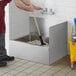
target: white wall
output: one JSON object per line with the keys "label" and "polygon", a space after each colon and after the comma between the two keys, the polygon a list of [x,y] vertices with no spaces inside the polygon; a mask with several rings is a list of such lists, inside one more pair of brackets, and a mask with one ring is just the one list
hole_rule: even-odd
{"label": "white wall", "polygon": [[[76,18],[76,3],[75,5],[76,1],[76,0],[46,0],[46,5],[45,6],[49,8],[52,8],[50,7],[53,6],[52,9],[53,7],[56,11],[56,14],[62,17],[63,17],[68,20],[72,20],[75,16]],[[52,5],[51,5],[51,4],[52,4]]]}
{"label": "white wall", "polygon": [[10,3],[9,12],[9,25],[10,23],[9,27],[9,31],[10,39],[15,39],[26,35],[29,34],[29,17],[28,13],[22,10],[18,9],[15,5],[13,1]]}
{"label": "white wall", "polygon": [[40,2],[40,6],[49,8],[53,8],[55,11],[55,15],[60,17],[63,18],[68,21],[68,35],[70,31],[70,26],[73,26],[74,25],[73,20],[74,17],[76,17],[76,0],[37,0],[33,0],[33,3],[36,3],[36,1],[38,5],[38,1]]}
{"label": "white wall", "polygon": [[31,0],[31,4],[32,3],[35,5],[39,6],[44,7],[45,1],[47,0]]}
{"label": "white wall", "polygon": [[[61,17],[62,17],[69,22],[68,25],[69,26],[70,26],[74,25],[73,20],[74,17],[76,17],[76,0],[45,0],[48,2],[48,6],[52,7],[50,5],[51,2],[53,5],[53,9],[56,10],[56,15],[60,16]],[[70,32],[68,29],[68,34]],[[71,28],[69,27],[68,27],[69,29]],[[46,4],[46,6],[47,6],[47,5]]]}
{"label": "white wall", "polygon": [[[75,5],[76,1],[76,0],[63,0],[62,2],[59,0],[58,1],[60,2],[56,2],[56,7],[58,7],[57,11],[58,9],[58,15],[59,15],[63,17],[69,21],[69,25],[67,26],[73,26],[74,25],[73,20],[74,17],[76,17],[76,3]],[[70,32],[69,30],[68,32]]]}

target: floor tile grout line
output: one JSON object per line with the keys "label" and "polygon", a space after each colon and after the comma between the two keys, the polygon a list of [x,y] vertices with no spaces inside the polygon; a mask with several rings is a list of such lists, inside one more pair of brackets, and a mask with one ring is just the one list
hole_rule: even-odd
{"label": "floor tile grout line", "polygon": [[69,72],[64,75],[67,76],[72,70],[69,71]]}
{"label": "floor tile grout line", "polygon": [[[30,68],[35,65],[37,64],[34,64],[32,65],[27,68],[26,69]],[[25,70],[25,69],[21,71],[19,72],[21,72]],[[19,73],[15,74],[16,75]]]}
{"label": "floor tile grout line", "polygon": [[45,65],[43,65],[33,71],[26,76],[28,76],[29,75],[36,70],[36,71],[42,67]]}
{"label": "floor tile grout line", "polygon": [[0,76],[2,76],[8,73],[7,71],[6,73],[5,73],[1,75]]}
{"label": "floor tile grout line", "polygon": [[[67,66],[60,68],[60,70],[59,70],[52,75],[53,76],[58,72],[62,70],[61,69],[65,68]],[[50,69],[51,70],[53,67]],[[46,70],[46,72],[47,72],[47,71]]]}
{"label": "floor tile grout line", "polygon": [[[2,75],[6,74],[15,69],[15,68],[13,69],[12,69],[9,71],[3,74]],[[16,69],[17,68],[21,66],[17,66]],[[8,66],[7,68],[9,69]],[[26,63],[28,63],[27,61]],[[23,64],[25,64],[24,62]]]}
{"label": "floor tile grout line", "polygon": [[[57,73],[61,71],[62,70],[60,70],[56,72]],[[66,66],[62,68],[61,69],[66,68]],[[55,75],[55,74],[54,72],[53,76]]]}
{"label": "floor tile grout line", "polygon": [[[9,65],[12,65],[13,63],[17,63],[21,60],[14,62]],[[7,63],[9,63],[8,61]]]}
{"label": "floor tile grout line", "polygon": [[[41,72],[44,73],[53,68],[53,66],[51,67],[47,70],[45,72]],[[39,67],[37,70],[40,69]],[[40,75],[42,75],[41,73]],[[44,68],[44,65],[43,66]],[[41,66],[41,68],[42,68],[42,67]],[[33,72],[34,72],[34,71],[33,70]],[[30,73],[29,72],[29,74],[30,74]]]}
{"label": "floor tile grout line", "polygon": [[[21,65],[18,66],[13,69],[10,69],[8,66],[7,68],[11,70],[15,70],[14,69],[21,66],[22,64]],[[23,63],[23,64],[27,64],[29,62],[27,62]],[[19,62],[21,63],[20,60]],[[18,62],[17,61],[17,63],[18,63]],[[13,65],[14,65],[14,64],[13,63]]]}
{"label": "floor tile grout line", "polygon": [[[53,68],[49,69],[44,72],[42,73],[44,73],[52,69]],[[42,75],[42,74],[41,73],[41,75]]]}
{"label": "floor tile grout line", "polygon": [[9,65],[14,64],[13,65],[19,62],[22,63],[19,61],[23,61],[21,60],[17,61],[13,64],[14,63],[12,63]]}

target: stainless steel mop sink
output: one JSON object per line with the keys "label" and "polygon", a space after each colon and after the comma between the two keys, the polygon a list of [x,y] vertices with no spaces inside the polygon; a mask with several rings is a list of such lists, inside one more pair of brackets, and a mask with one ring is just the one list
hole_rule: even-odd
{"label": "stainless steel mop sink", "polygon": [[[10,44],[9,51],[10,49],[9,53],[10,55],[14,55],[16,57],[29,60],[36,62],[42,63],[45,64],[51,64],[58,60],[67,55],[67,22],[63,22],[59,24],[58,24],[55,26],[49,28],[49,39],[48,37],[49,41],[48,39],[49,43],[48,46],[40,46],[33,44],[33,45],[29,43],[28,44],[29,38],[28,39],[29,35],[24,37],[24,39],[19,38],[14,40],[10,40],[10,42],[9,46]],[[33,36],[38,32],[34,33],[31,35]],[[35,38],[31,37],[34,38],[32,40]]]}

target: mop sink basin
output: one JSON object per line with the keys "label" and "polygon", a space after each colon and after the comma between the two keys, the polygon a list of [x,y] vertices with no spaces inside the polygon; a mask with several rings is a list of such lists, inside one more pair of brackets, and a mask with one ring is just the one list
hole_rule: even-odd
{"label": "mop sink basin", "polygon": [[67,55],[67,22],[65,21],[66,22],[62,22],[53,26],[49,28],[49,39],[48,37],[49,44],[44,46],[32,44],[28,43],[29,41],[26,35],[24,38],[24,40],[20,40],[20,38],[14,40],[10,40],[9,43],[10,47],[9,48],[10,52],[9,50],[9,55],[12,55],[18,58],[20,58],[36,62],[50,65],[51,64],[55,62],[63,57]]}
{"label": "mop sink basin", "polygon": [[[10,45],[11,47],[9,48],[15,48],[11,53],[10,51],[10,55],[14,55],[15,57],[24,59],[36,62],[47,64],[49,64],[49,55],[48,57],[49,53],[48,49],[50,48],[43,46],[38,46],[27,43],[16,41],[10,41]],[[14,51],[15,49],[16,51],[17,52]],[[19,49],[19,47],[20,47],[20,48]]]}

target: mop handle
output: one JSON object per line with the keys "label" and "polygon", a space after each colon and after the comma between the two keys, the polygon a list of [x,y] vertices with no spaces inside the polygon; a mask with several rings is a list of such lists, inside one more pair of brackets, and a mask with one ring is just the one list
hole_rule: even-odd
{"label": "mop handle", "polygon": [[34,19],[35,24],[39,35],[41,35],[39,27],[36,16],[34,12],[32,12]]}
{"label": "mop handle", "polygon": [[[35,24],[37,28],[37,30],[39,34],[39,37],[41,35],[40,30],[38,26],[39,26],[37,20],[36,16],[34,12],[32,12],[34,19]],[[47,45],[48,43],[44,41]]]}

